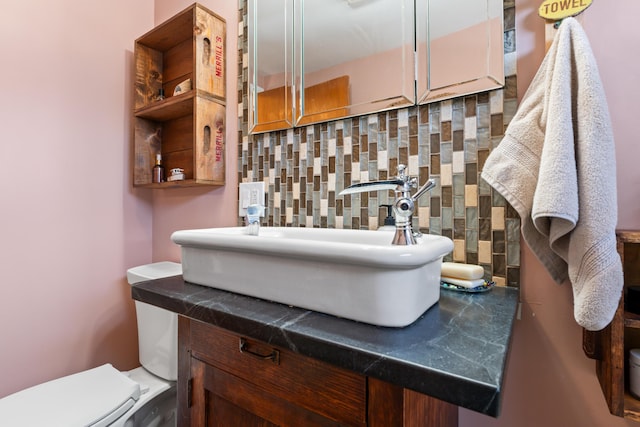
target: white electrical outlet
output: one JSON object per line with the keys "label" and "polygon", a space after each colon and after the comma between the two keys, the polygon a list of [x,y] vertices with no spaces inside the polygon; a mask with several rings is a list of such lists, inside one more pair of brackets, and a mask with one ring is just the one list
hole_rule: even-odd
{"label": "white electrical outlet", "polygon": [[240,217],[246,217],[246,208],[252,204],[257,204],[261,206],[265,206],[265,185],[263,181],[258,182],[242,183],[239,184],[239,205],[238,213]]}

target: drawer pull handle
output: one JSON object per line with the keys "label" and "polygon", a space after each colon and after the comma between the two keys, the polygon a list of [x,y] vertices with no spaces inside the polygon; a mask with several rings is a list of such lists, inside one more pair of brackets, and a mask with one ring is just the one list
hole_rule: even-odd
{"label": "drawer pull handle", "polygon": [[240,352],[262,360],[271,360],[275,364],[279,365],[279,360],[280,354],[279,350],[273,349],[271,353],[267,354],[261,354],[250,350],[247,342],[244,338],[240,338],[239,347]]}

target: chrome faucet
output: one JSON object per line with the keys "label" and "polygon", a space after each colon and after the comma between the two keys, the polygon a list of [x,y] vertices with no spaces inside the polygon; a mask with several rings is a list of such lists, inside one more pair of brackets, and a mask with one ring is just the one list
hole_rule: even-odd
{"label": "chrome faucet", "polygon": [[392,244],[395,245],[411,245],[416,244],[415,238],[420,236],[420,232],[414,233],[412,226],[412,217],[415,211],[415,204],[418,198],[425,194],[428,191],[435,187],[435,181],[431,178],[419,189],[411,196],[411,189],[418,187],[418,178],[405,175],[406,166],[401,163],[398,167],[398,176],[388,180],[376,181],[353,184],[339,193],[341,195],[382,190],[395,190],[396,198],[392,206],[395,214],[396,224],[396,229]]}

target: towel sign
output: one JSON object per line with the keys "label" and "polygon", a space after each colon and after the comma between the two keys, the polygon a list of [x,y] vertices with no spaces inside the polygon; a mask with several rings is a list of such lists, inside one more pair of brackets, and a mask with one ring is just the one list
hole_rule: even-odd
{"label": "towel sign", "polygon": [[592,4],[592,0],[545,0],[539,8],[539,15],[548,20],[559,20],[576,15],[582,12]]}

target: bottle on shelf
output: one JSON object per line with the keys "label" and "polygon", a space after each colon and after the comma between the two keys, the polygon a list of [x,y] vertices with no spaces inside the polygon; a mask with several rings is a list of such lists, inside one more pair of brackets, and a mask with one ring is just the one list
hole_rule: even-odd
{"label": "bottle on shelf", "polygon": [[152,182],[155,183],[160,183],[165,181],[165,170],[163,165],[162,164],[162,158],[160,153],[156,154],[156,162],[153,168],[152,178]]}

